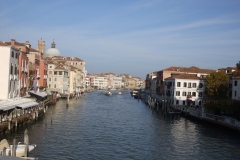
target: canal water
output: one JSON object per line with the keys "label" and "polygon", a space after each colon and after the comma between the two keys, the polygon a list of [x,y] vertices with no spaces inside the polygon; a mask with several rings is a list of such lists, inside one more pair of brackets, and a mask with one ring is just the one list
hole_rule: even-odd
{"label": "canal water", "polygon": [[55,159],[62,160],[87,160],[91,159],[104,160],[112,159],[113,160],[143,160],[186,159],[212,160],[219,159],[240,159],[240,141],[239,132],[222,129],[220,127],[204,124],[200,121],[189,120],[183,117],[165,117],[160,113],[158,114],[150,109],[146,104],[131,97],[129,91],[119,96],[117,92],[113,92],[113,96],[109,97],[105,95],[103,91],[96,91],[87,94],[80,99],[71,99],[68,108],[65,100],[59,100],[55,106],[50,107],[44,117],[43,117],[33,124],[21,126],[16,132],[6,135],[1,135],[1,139],[5,138],[12,142],[13,137],[16,137],[16,141],[23,141],[24,131],[27,127],[31,143],[37,144],[36,149],[31,152],[29,156],[33,157],[37,157],[41,160],[51,160]]}

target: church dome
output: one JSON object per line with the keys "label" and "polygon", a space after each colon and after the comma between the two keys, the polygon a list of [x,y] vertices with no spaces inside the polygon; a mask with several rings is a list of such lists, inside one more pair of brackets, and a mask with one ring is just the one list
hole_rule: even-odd
{"label": "church dome", "polygon": [[52,43],[52,47],[47,50],[44,55],[46,57],[60,56],[60,51],[59,50],[55,48],[55,44],[56,45],[54,41]]}

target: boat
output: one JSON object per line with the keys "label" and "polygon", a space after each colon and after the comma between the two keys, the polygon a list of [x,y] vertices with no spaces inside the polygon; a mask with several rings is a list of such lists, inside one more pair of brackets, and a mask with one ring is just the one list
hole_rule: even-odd
{"label": "boat", "polygon": [[120,91],[118,94],[122,94]]}
{"label": "boat", "polygon": [[105,95],[110,96],[112,96],[112,94],[109,90],[109,92],[105,93]]}
{"label": "boat", "polygon": [[[12,154],[12,148],[13,146],[8,144],[8,141],[5,139],[3,139],[0,143],[0,156],[4,155],[3,154],[3,148],[6,147],[6,156],[11,156]],[[16,157],[23,157],[25,156],[25,152],[26,144],[25,144],[21,142],[19,142],[19,143],[15,145],[16,149]],[[30,152],[36,148],[36,145],[34,144],[30,144],[32,145],[28,145],[28,151]]]}

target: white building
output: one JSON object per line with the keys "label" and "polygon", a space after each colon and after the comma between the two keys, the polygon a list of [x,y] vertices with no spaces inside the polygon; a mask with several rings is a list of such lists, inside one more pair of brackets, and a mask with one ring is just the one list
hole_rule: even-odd
{"label": "white building", "polygon": [[0,61],[0,67],[1,65],[0,74],[1,75],[0,84],[1,88],[0,93],[0,99],[8,99],[16,97],[20,96],[19,95],[20,87],[19,89],[18,70],[19,69],[18,62],[18,57],[20,53],[19,50],[2,42],[0,42],[0,52],[1,56]]}
{"label": "white building", "polygon": [[114,76],[112,80],[113,80],[113,85],[112,83],[113,87],[113,88],[117,89],[118,87],[119,89],[122,88],[122,77],[120,76]]}
{"label": "white building", "polygon": [[232,99],[235,100],[240,100],[240,77],[235,77],[234,79],[233,77],[232,84]]}
{"label": "white building", "polygon": [[108,78],[107,77],[102,75],[97,75],[99,76],[95,76],[94,79],[94,87],[96,87],[100,89],[107,89],[108,85]]}
{"label": "white building", "polygon": [[62,93],[69,93],[69,84],[70,86],[69,79],[69,70],[71,69],[68,69],[63,66],[51,63],[49,63],[48,66],[48,77],[47,81],[48,87],[48,91],[56,91]]}
{"label": "white building", "polygon": [[165,79],[165,85],[164,92],[165,90],[164,97],[164,101],[171,102],[172,105],[189,105],[187,106],[194,105],[200,105],[201,107],[202,103],[204,90],[204,79],[205,75],[195,74],[181,74],[177,75],[172,75],[172,77],[168,78]]}

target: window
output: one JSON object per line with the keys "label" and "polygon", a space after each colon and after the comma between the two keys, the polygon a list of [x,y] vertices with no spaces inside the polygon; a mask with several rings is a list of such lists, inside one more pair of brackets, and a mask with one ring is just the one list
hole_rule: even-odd
{"label": "window", "polygon": [[187,95],[191,95],[191,91],[190,93],[189,91]]}
{"label": "window", "polygon": [[13,74],[13,64],[11,62],[11,69],[10,73]]}
{"label": "window", "polygon": [[176,96],[180,96],[180,91],[176,91]]}
{"label": "window", "polygon": [[188,88],[191,88],[191,83],[189,81],[188,86]]}
{"label": "window", "polygon": [[186,92],[182,92],[182,96],[186,96]]}
{"label": "window", "polygon": [[62,71],[59,71],[59,75],[62,75]]}
{"label": "window", "polygon": [[192,105],[195,105],[195,101],[192,101]]}
{"label": "window", "polygon": [[55,83],[54,88],[56,88],[56,84]]}
{"label": "window", "polygon": [[12,56],[14,59],[14,52],[12,50]]}
{"label": "window", "polygon": [[57,71],[54,71],[54,75],[57,75]]}
{"label": "window", "polygon": [[177,82],[177,87],[181,87],[181,82]]}
{"label": "window", "polygon": [[55,78],[55,81],[57,81],[57,78]]}
{"label": "window", "polygon": [[201,101],[199,101],[199,105],[201,106]]}
{"label": "window", "polygon": [[203,96],[203,92],[199,92],[199,93],[198,97],[202,97]]}
{"label": "window", "polygon": [[185,105],[185,101],[183,99],[183,105]]}
{"label": "window", "polygon": [[51,78],[49,78],[49,81],[51,81]]}
{"label": "window", "polygon": [[15,63],[15,75],[17,75],[17,65]]}
{"label": "window", "polygon": [[235,91],[235,98],[237,95],[237,91]]}
{"label": "window", "polygon": [[176,100],[176,104],[178,105],[179,104],[179,100]]}
{"label": "window", "polygon": [[199,85],[199,88],[203,88],[203,84],[201,82]]}
{"label": "window", "polygon": [[18,53],[16,53],[15,56],[16,60],[18,57]]}
{"label": "window", "polygon": [[50,68],[52,68],[51,64],[49,67]]}
{"label": "window", "polygon": [[237,81],[234,81],[234,86],[237,86]]}
{"label": "window", "polygon": [[192,87],[193,85],[193,88],[196,88],[196,83],[193,83]]}
{"label": "window", "polygon": [[49,88],[51,88],[51,84],[49,84]]}
{"label": "window", "polygon": [[49,75],[52,75],[52,71],[49,71]]}
{"label": "window", "polygon": [[196,92],[192,92],[192,96],[195,97],[196,97]]}
{"label": "window", "polygon": [[187,83],[185,81],[184,83],[184,87],[187,87]]}

